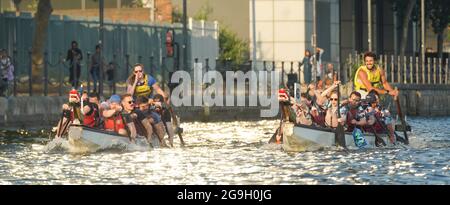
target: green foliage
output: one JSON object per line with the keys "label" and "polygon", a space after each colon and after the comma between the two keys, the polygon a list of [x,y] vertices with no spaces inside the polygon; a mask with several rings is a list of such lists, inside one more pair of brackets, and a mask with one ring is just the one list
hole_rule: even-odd
{"label": "green foliage", "polygon": [[210,6],[209,1],[206,1],[206,2],[197,12],[194,16],[193,19],[198,20],[205,20],[205,21],[209,20],[210,15],[213,13],[213,8]]}
{"label": "green foliage", "polygon": [[220,29],[219,40],[219,45],[220,49],[219,54],[220,54],[219,59],[223,62],[227,61],[231,61],[232,63],[233,64],[238,65],[242,64],[247,61],[248,61],[249,56],[248,58],[249,51],[248,42],[245,41],[238,38],[237,34],[229,29],[228,27],[224,26],[223,25]]}
{"label": "green foliage", "polygon": [[[245,41],[239,38],[236,33],[226,26],[221,25],[219,31],[219,60],[223,62],[228,61],[233,65],[240,65],[248,61],[249,57],[248,58],[249,51],[248,42]],[[194,20],[206,20],[204,21],[210,20],[210,16],[213,12],[213,8],[210,5],[208,0],[197,12],[194,16]]]}
{"label": "green foliage", "polygon": [[183,15],[178,6],[175,6],[172,11],[172,23],[182,23],[182,21]]}
{"label": "green foliage", "polygon": [[33,0],[27,5],[27,9],[31,11],[37,11],[38,5],[39,0]]}
{"label": "green foliage", "polygon": [[432,22],[433,29],[436,34],[442,33],[448,26],[450,22],[450,8],[448,5],[448,0],[428,0],[427,2],[426,0],[427,13]]}

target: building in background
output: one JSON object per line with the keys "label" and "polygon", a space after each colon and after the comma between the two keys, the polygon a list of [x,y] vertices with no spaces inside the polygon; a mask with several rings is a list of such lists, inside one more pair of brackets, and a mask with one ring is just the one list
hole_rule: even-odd
{"label": "building in background", "polygon": [[[105,12],[105,19],[109,19],[112,21],[117,21],[152,22],[161,22],[172,23],[172,4],[170,0],[148,0],[144,1],[128,0],[104,0]],[[53,10],[52,14],[57,15],[62,15],[82,17],[99,17],[99,4],[98,0],[51,0]],[[37,5],[36,1],[32,0],[22,0],[19,7],[19,11],[33,11]],[[1,10],[13,11],[16,10],[12,0],[1,0],[0,4]]]}

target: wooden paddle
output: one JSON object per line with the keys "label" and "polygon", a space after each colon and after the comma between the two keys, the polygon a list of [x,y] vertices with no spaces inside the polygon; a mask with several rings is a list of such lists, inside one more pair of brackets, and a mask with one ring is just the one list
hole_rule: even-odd
{"label": "wooden paddle", "polygon": [[384,140],[379,136],[373,126],[372,124],[371,126],[370,126],[375,136],[375,143],[376,147],[377,147],[381,146],[379,145],[386,146],[386,144]]}
{"label": "wooden paddle", "polygon": [[[398,95],[397,97],[394,97],[394,101],[396,102],[398,115],[399,115],[403,128],[404,128],[403,131],[407,146],[409,144],[409,140],[407,134],[406,127],[406,123],[404,117],[402,113],[400,104]],[[397,88],[394,89],[397,90]]]}
{"label": "wooden paddle", "polygon": [[182,129],[179,124],[177,119],[175,113],[170,105],[168,103],[168,109],[171,114],[172,119],[176,134],[178,135],[180,139],[181,145],[182,146],[184,147],[185,145],[185,143],[182,136]]}
{"label": "wooden paddle", "polygon": [[[345,133],[344,128],[341,123],[338,122],[338,125],[335,131],[335,144],[340,146],[344,148],[346,148]],[[338,106],[337,110],[338,114],[338,119],[342,118],[341,117],[340,112],[340,86],[339,83],[337,87],[338,93]]]}

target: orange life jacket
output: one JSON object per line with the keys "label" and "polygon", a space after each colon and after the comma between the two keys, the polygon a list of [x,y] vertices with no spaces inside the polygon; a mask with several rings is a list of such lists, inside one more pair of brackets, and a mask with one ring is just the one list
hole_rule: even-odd
{"label": "orange life jacket", "polygon": [[105,124],[104,126],[105,130],[118,132],[121,129],[125,129],[125,125],[123,121],[122,115],[120,114],[118,114],[113,116],[109,118],[106,118],[105,120]]}

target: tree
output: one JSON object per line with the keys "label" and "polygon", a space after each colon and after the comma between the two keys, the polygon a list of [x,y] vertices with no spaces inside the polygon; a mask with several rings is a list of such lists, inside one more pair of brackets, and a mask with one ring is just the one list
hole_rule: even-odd
{"label": "tree", "polygon": [[443,52],[444,32],[447,28],[449,24],[450,20],[450,8],[448,5],[448,0],[430,0],[426,1],[427,5],[426,4],[427,7],[428,15],[432,22],[433,31],[437,34],[437,41],[438,55],[441,59],[442,58]]}
{"label": "tree", "polygon": [[407,0],[409,1],[401,0],[392,0],[393,6],[393,10],[399,18],[402,18],[402,22],[399,26],[401,29],[402,36],[401,37],[400,52],[400,56],[404,56],[407,44],[408,38],[409,23],[411,20],[412,15],[414,8],[416,4],[416,0]]}
{"label": "tree", "polygon": [[219,59],[223,62],[227,61],[231,61],[234,64],[238,65],[243,63],[247,61],[249,52],[248,42],[239,39],[236,33],[231,31],[228,27],[224,26],[223,25],[220,29],[219,38]]}
{"label": "tree", "polygon": [[51,13],[53,11],[50,0],[39,0],[36,14],[35,15],[35,27],[36,29],[34,35],[32,46],[32,77],[34,82],[40,83],[42,78],[41,77],[42,71],[44,64],[44,51],[46,43],[47,37],[47,30]]}
{"label": "tree", "polygon": [[16,9],[16,12],[20,12],[20,6],[21,0],[13,0],[14,5]]}
{"label": "tree", "polygon": [[205,21],[209,20],[209,16],[213,13],[213,8],[210,6],[209,1],[206,1],[206,2],[197,12],[194,16],[193,18],[196,20],[205,20]]}
{"label": "tree", "polygon": [[[220,26],[219,33],[219,60],[223,62],[228,61],[235,65],[239,65],[244,63],[244,62],[248,61],[248,57],[249,51],[248,42],[245,41],[239,38],[236,33],[232,31],[232,30],[225,26]],[[197,12],[194,16],[194,20],[205,20],[205,21],[209,20],[210,16],[213,12],[213,9],[210,5],[208,0]]]}
{"label": "tree", "polygon": [[182,21],[183,15],[178,6],[174,6],[173,10],[172,11],[172,23],[182,23]]}

